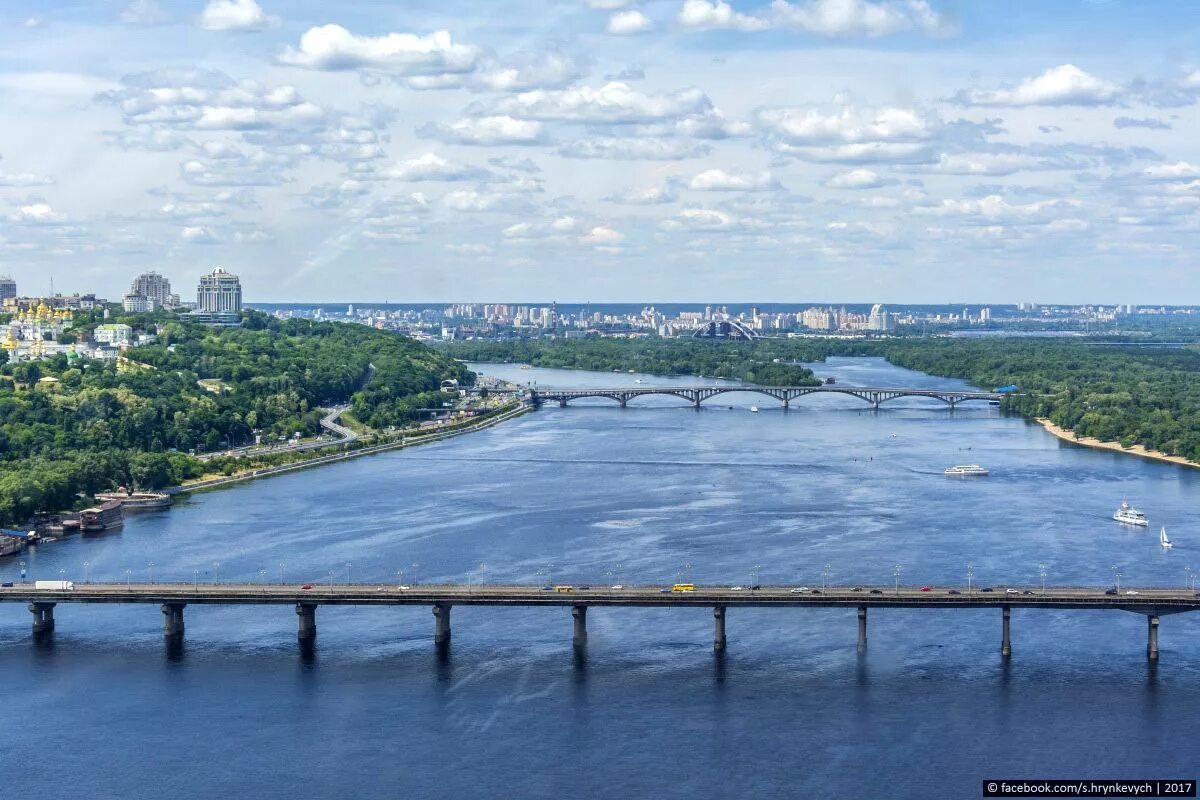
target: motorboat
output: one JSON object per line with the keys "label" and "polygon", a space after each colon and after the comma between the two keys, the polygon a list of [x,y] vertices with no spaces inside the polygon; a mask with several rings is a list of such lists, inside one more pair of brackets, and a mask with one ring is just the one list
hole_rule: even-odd
{"label": "motorboat", "polygon": [[758,413],[759,411],[759,407],[758,409],[757,405],[752,405],[750,409],[751,413]]}
{"label": "motorboat", "polygon": [[989,471],[984,467],[977,465],[956,465],[945,469],[944,474],[948,476],[985,476],[989,475]]}
{"label": "motorboat", "polygon": [[1148,521],[1144,513],[1137,509],[1131,506],[1127,500],[1123,500],[1120,507],[1113,515],[1113,520],[1126,524],[1144,527],[1148,525]]}

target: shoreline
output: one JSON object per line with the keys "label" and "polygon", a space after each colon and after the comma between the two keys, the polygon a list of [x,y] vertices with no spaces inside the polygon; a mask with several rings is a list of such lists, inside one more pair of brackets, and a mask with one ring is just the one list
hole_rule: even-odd
{"label": "shoreline", "polygon": [[1034,418],[1035,422],[1048,432],[1060,440],[1090,448],[1115,452],[1192,468],[1200,470],[1200,465],[1183,457],[1170,455],[1159,451],[1150,450],[1141,445],[1136,445],[1126,448],[1118,442],[1106,442],[1090,437],[1077,437],[1075,433],[1060,427],[1045,418]]}
{"label": "shoreline", "polygon": [[364,447],[359,449],[328,454],[297,462],[258,469],[249,472],[194,482],[161,490],[171,496],[263,478],[292,471],[314,467],[358,457],[397,449],[401,449],[444,440],[490,427],[528,413],[532,409],[520,404],[514,408],[471,424],[440,433]]}

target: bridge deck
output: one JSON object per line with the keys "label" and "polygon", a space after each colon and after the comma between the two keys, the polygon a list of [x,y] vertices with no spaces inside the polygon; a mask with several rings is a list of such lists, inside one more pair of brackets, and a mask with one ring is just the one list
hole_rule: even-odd
{"label": "bridge deck", "polygon": [[949,587],[925,592],[916,587],[835,587],[798,593],[790,586],[770,586],[755,590],[700,586],[690,592],[663,592],[661,586],[630,586],[620,589],[600,587],[561,592],[525,585],[417,585],[403,590],[392,584],[322,584],[306,590],[297,585],[159,583],[77,584],[74,590],[37,590],[30,584],[0,588],[0,602],[216,604],[221,605],[284,605],[289,604],[375,606],[436,604],[494,606],[743,607],[1040,608],[1067,609],[1111,609],[1158,615],[1200,609],[1200,594],[1186,589],[1145,588],[1123,589],[1119,595],[1108,595],[1103,589],[1080,587],[1021,588],[1019,593],[957,589],[961,594],[949,594]]}

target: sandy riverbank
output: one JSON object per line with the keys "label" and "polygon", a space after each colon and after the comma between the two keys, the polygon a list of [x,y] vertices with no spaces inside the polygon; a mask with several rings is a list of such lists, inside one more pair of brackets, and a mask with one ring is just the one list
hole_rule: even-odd
{"label": "sandy riverbank", "polygon": [[1090,437],[1077,437],[1075,433],[1062,428],[1045,419],[1040,418],[1035,421],[1059,439],[1091,448],[1113,451],[1199,469],[1200,465],[1185,458],[1171,455],[1148,449],[1140,445],[1136,445],[1126,448],[1118,442],[1106,442]]}

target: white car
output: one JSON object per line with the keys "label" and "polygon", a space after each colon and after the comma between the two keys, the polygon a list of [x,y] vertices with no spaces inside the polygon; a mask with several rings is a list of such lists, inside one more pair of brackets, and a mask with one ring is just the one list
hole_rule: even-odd
{"label": "white car", "polygon": [[1007,594],[1020,594],[1020,591],[1016,589],[1012,588],[1009,588],[1005,590],[1006,595]]}
{"label": "white car", "polygon": [[1139,593],[1133,590],[1129,590],[1124,593],[1127,595],[1138,595]]}
{"label": "white car", "polygon": [[810,591],[808,587],[798,587],[791,590],[790,589],[790,593],[804,593]]}
{"label": "white car", "polygon": [[740,586],[732,586],[730,591],[740,591],[744,590],[744,587]]}
{"label": "white car", "polygon": [[409,590],[411,586],[405,585],[399,585],[398,588],[400,590]]}
{"label": "white car", "polygon": [[616,590],[621,590],[625,587],[624,586],[620,584],[615,585],[611,586],[611,589]]}

